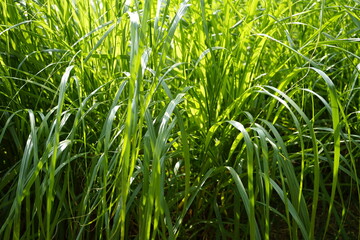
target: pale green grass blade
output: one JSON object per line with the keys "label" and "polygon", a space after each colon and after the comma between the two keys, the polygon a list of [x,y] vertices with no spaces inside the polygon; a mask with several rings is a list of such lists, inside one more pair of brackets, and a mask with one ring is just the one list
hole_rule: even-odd
{"label": "pale green grass blade", "polygon": [[254,181],[253,177],[254,171],[253,166],[254,168],[253,156],[254,152],[252,143],[250,137],[247,132],[243,125],[241,123],[234,121],[229,121],[229,123],[239,130],[243,134],[247,149],[247,166],[248,182],[248,186],[247,186],[249,194],[249,203],[248,214],[250,223],[250,239],[257,239],[259,238],[259,234],[257,230],[257,225],[255,217],[255,204],[254,185]]}
{"label": "pale green grass blade", "polygon": [[338,97],[336,91],[335,86],[331,80],[324,72],[320,70],[315,68],[310,68],[315,71],[323,78],[326,83],[328,87],[329,93],[332,119],[333,127],[334,148],[333,171],[333,179],[331,191],[331,196],[329,206],[329,210],[327,219],[326,223],[325,232],[327,231],[333,206],[335,196],[335,192],[337,187],[338,181],[338,176],[340,161],[340,126],[339,121],[340,117],[339,114],[338,101]]}
{"label": "pale green grass blade", "polygon": [[51,230],[55,224],[52,221],[52,207],[54,200],[54,184],[56,163],[57,153],[57,147],[59,143],[59,134],[61,119],[62,110],[64,102],[66,87],[67,82],[70,76],[71,71],[74,66],[67,67],[63,76],[62,75],[61,83],[59,89],[59,96],[57,108],[56,119],[56,123],[54,131],[55,136],[54,137],[52,158],[51,158],[48,171],[49,171],[49,177],[48,181],[49,187],[47,192],[46,201],[46,239],[48,240],[52,238],[52,234]]}

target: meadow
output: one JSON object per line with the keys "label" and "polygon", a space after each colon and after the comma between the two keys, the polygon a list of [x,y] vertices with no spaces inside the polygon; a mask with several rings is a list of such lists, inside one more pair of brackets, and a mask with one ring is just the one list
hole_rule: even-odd
{"label": "meadow", "polygon": [[296,239],[360,239],[360,4],[358,0],[137,0],[1,0],[0,8],[0,239],[122,239]]}

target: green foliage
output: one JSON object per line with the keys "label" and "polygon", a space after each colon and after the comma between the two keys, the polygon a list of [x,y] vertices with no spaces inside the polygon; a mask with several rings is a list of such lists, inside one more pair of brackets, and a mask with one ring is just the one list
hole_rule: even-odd
{"label": "green foliage", "polygon": [[360,38],[360,2],[347,0],[315,1],[260,0],[256,1],[208,0],[153,1],[59,0],[14,1],[2,0],[0,7],[0,239],[298,239],[360,239],[360,222],[358,216],[360,201],[359,161],[360,157]]}

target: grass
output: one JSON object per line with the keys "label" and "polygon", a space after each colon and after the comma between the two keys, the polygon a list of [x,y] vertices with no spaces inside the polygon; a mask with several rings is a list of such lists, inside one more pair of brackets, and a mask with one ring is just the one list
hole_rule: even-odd
{"label": "grass", "polygon": [[3,0],[0,7],[0,239],[360,239],[359,203],[360,197],[359,161],[360,157],[360,38],[360,2],[347,0],[315,1],[235,1],[231,0],[215,1],[153,1],[59,0],[15,1]]}

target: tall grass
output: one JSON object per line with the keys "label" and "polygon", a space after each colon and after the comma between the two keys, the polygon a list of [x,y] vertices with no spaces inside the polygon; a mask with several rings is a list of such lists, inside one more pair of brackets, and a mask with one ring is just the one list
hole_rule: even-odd
{"label": "tall grass", "polygon": [[0,4],[0,180],[0,239],[353,239],[360,238],[360,181],[359,177],[360,141],[360,13],[360,2],[347,0],[315,1],[260,0],[256,1],[211,1],[203,0],[155,1],[57,0],[15,1],[3,0]]}

